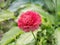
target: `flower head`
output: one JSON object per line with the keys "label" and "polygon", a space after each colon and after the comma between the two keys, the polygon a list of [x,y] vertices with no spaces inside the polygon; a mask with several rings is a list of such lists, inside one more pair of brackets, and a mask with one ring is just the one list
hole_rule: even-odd
{"label": "flower head", "polygon": [[22,13],[19,18],[18,21],[18,27],[24,31],[26,32],[33,31],[39,28],[39,24],[40,26],[42,22],[41,20],[41,16],[36,12],[32,11],[27,11],[23,13]]}

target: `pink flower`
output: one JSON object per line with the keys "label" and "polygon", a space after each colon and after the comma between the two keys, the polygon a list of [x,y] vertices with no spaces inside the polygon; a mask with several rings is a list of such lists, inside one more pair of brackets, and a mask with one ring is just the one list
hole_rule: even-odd
{"label": "pink flower", "polygon": [[32,11],[27,11],[23,13],[22,13],[18,20],[18,27],[24,31],[26,32],[33,31],[39,28],[39,24],[40,26],[42,22],[41,16],[36,12]]}

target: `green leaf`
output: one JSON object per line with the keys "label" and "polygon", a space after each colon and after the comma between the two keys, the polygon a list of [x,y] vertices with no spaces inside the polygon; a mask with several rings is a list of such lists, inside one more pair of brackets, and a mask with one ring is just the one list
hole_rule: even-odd
{"label": "green leaf", "polygon": [[32,3],[43,5],[44,4],[44,0],[31,0],[31,4]]}
{"label": "green leaf", "polygon": [[9,43],[8,45],[16,45],[15,42],[11,42],[13,43]]}
{"label": "green leaf", "polygon": [[6,20],[13,18],[15,18],[14,15],[14,13],[6,10],[1,10],[0,13],[0,22]]}
{"label": "green leaf", "polygon": [[26,4],[30,3],[31,5],[32,3],[35,4],[43,5],[42,1],[43,3],[43,0],[15,0],[8,9],[9,10],[13,12],[17,11],[19,8],[22,8],[26,6]]}
{"label": "green leaf", "polygon": [[56,44],[59,45],[60,45],[60,27],[58,27],[55,31],[55,35],[54,35],[56,39]]}
{"label": "green leaf", "polygon": [[[34,44],[35,40],[31,32],[28,32],[23,34],[18,38],[20,39],[17,39],[16,45],[34,45],[35,43]],[[34,34],[36,36],[37,31],[35,31]]]}
{"label": "green leaf", "polygon": [[[55,10],[54,1],[52,0],[44,0],[44,5],[48,10],[53,11]],[[51,9],[51,7],[52,7],[52,8]]]}
{"label": "green leaf", "polygon": [[47,11],[43,10],[41,6],[37,6],[36,9],[37,13],[38,11],[42,17],[42,20],[45,20],[46,18],[46,21],[42,23],[46,23],[45,22],[48,24],[55,24],[55,18],[51,13],[50,15]]}
{"label": "green leaf", "polygon": [[23,33],[23,31],[21,31],[18,27],[14,27],[11,29],[3,35],[3,37],[1,41],[1,45],[6,45],[13,40],[16,39],[17,36]]}
{"label": "green leaf", "polygon": [[55,0],[55,4],[56,16],[55,15],[56,19],[56,25],[60,25],[60,0]]}
{"label": "green leaf", "polygon": [[25,4],[31,1],[29,0],[15,0],[11,5],[8,10],[13,11],[14,11],[18,10],[21,6],[22,4],[23,6],[23,8]]}
{"label": "green leaf", "polygon": [[4,7],[5,5],[5,4],[4,0],[0,0],[0,8]]}
{"label": "green leaf", "polygon": [[57,10],[59,14],[60,11],[60,0],[57,0],[56,4],[57,2]]}

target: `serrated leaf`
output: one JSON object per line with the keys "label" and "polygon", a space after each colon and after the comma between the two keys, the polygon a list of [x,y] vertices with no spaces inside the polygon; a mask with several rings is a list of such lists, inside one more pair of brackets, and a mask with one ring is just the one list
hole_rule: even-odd
{"label": "serrated leaf", "polygon": [[15,18],[14,15],[14,13],[6,10],[1,10],[0,13],[0,22],[6,20],[13,18]]}
{"label": "serrated leaf", "polygon": [[18,27],[14,27],[11,29],[3,35],[3,37],[1,41],[1,45],[6,45],[13,40],[19,35],[23,33],[23,31],[21,31]]}

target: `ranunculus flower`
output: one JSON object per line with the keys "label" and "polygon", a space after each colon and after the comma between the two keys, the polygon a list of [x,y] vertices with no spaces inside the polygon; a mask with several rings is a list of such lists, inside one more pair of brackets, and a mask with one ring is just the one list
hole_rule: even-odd
{"label": "ranunculus flower", "polygon": [[33,31],[39,28],[39,25],[41,25],[42,21],[40,14],[36,13],[38,12],[31,11],[27,11],[23,13],[22,13],[19,18],[18,21],[18,27],[24,31],[26,32]]}

